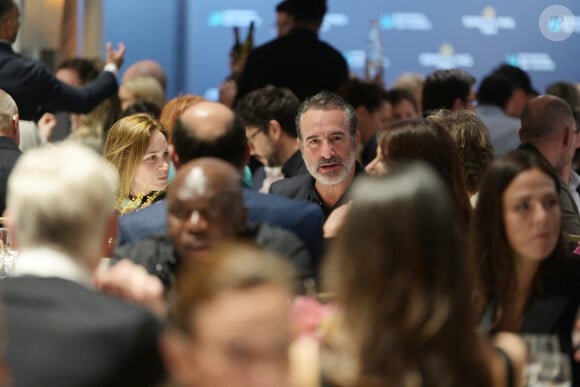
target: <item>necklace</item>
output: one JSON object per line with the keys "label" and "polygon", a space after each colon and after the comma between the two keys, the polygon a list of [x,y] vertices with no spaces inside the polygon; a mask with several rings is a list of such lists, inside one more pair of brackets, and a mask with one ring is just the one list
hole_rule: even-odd
{"label": "necklace", "polygon": [[134,197],[130,195],[126,198],[117,200],[115,207],[121,216],[127,213],[135,210],[144,208],[150,205],[155,201],[164,197],[167,190],[164,189],[159,191],[153,191],[147,194],[140,194]]}

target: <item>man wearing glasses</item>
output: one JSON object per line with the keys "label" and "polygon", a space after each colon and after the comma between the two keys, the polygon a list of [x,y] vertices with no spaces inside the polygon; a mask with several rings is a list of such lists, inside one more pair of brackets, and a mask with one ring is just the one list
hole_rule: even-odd
{"label": "man wearing glasses", "polygon": [[244,125],[251,154],[265,166],[254,171],[254,186],[256,190],[266,193],[272,183],[281,179],[308,173],[300,152],[297,137],[295,118],[298,110],[299,100],[289,89],[281,87],[267,86],[250,92],[239,101],[236,110]]}

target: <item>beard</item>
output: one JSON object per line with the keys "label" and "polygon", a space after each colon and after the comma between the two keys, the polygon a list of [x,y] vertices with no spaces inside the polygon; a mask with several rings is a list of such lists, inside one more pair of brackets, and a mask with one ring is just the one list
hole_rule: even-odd
{"label": "beard", "polygon": [[[355,155],[352,151],[347,160],[337,156],[327,159],[320,159],[313,164],[305,163],[308,171],[320,184],[330,186],[342,183],[350,173],[355,163]],[[329,164],[339,164],[343,167],[338,171],[334,171],[326,173],[321,173],[318,171],[320,167]]]}

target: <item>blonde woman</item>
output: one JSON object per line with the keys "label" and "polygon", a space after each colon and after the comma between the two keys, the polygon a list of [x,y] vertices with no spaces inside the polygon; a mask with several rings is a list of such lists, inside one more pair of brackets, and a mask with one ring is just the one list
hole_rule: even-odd
{"label": "blonde woman", "polygon": [[169,165],[167,135],[165,128],[156,120],[149,115],[143,113],[125,117],[117,121],[110,129],[104,149],[103,156],[115,166],[119,172],[120,178],[120,184],[116,207],[121,215],[128,212],[145,207],[164,197],[168,179]]}

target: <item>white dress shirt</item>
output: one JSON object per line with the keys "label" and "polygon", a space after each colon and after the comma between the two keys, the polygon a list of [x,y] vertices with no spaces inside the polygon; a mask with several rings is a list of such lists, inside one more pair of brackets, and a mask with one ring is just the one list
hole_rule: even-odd
{"label": "white dress shirt", "polygon": [[569,185],[568,183],[569,190],[573,198],[577,208],[580,212],[580,194],[578,191],[578,189],[580,185],[580,175],[578,174],[573,170],[572,169],[570,176]]}
{"label": "white dress shirt", "polygon": [[11,274],[12,277],[21,276],[56,277],[68,280],[85,285],[89,288],[93,288],[91,277],[86,268],[84,268],[71,257],[64,253],[54,249],[46,247],[40,247],[38,248],[28,249],[20,251]]}

